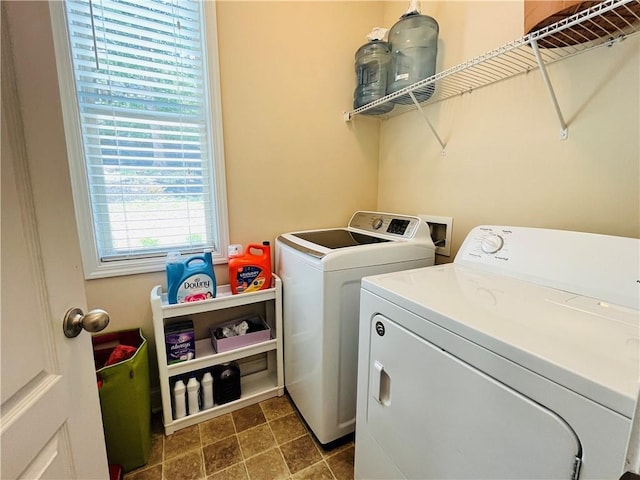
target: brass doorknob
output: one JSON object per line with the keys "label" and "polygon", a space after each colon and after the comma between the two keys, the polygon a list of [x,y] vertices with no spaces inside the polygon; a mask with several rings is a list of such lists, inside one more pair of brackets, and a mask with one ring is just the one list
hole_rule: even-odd
{"label": "brass doorknob", "polygon": [[89,332],[94,333],[103,330],[109,323],[110,319],[108,314],[106,311],[99,309],[92,310],[85,315],[80,308],[73,308],[68,310],[63,321],[63,330],[66,337],[73,338],[79,335],[83,328]]}

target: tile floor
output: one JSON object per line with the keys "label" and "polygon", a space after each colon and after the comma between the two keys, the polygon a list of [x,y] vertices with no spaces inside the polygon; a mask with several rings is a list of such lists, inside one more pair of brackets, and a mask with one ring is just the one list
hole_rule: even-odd
{"label": "tile floor", "polygon": [[165,436],[159,421],[154,428],[151,453],[147,465],[125,474],[124,480],[275,480],[283,479],[302,480],[353,480],[354,445],[353,438],[348,438],[329,449],[323,448],[312,435],[287,395],[264,401]]}

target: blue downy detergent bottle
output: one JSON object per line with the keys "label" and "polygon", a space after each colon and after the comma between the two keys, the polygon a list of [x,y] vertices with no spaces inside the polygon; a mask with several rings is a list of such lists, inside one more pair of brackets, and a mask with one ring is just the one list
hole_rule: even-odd
{"label": "blue downy detergent bottle", "polygon": [[179,252],[170,252],[167,256],[166,270],[168,293],[168,303],[172,304],[190,302],[215,298],[216,294],[216,281],[213,266],[211,251],[206,251],[201,255],[196,255],[185,258],[182,257]]}

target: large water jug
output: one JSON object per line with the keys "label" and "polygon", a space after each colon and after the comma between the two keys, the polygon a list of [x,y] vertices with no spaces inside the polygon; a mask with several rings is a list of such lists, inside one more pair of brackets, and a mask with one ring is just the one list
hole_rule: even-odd
{"label": "large water jug", "polygon": [[[358,49],[355,55],[355,68],[357,84],[354,94],[354,108],[358,108],[381,98],[385,96],[386,92],[388,72],[391,57],[388,43],[381,40],[372,40]],[[363,114],[377,115],[389,112],[393,107],[392,103],[387,102],[363,112]]]}
{"label": "large water jug", "polygon": [[[431,77],[435,74],[439,27],[437,21],[429,16],[421,14],[414,10],[402,16],[389,32],[389,41],[391,52],[391,61],[389,69],[386,94],[390,94],[424,79]],[[430,98],[434,90],[433,85],[429,85],[413,92],[417,100],[423,102]],[[407,95],[403,95],[392,101],[404,104],[412,103],[412,99]]]}

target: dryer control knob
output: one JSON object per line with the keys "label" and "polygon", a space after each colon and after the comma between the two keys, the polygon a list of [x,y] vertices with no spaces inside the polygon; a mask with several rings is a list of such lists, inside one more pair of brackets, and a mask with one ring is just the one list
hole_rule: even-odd
{"label": "dryer control knob", "polygon": [[498,252],[503,246],[504,242],[503,238],[499,235],[494,234],[490,234],[482,239],[481,243],[481,247],[482,251],[486,253],[491,254]]}
{"label": "dryer control knob", "polygon": [[377,217],[372,220],[372,227],[377,230],[378,229],[383,225],[383,222],[382,218],[378,217]]}

